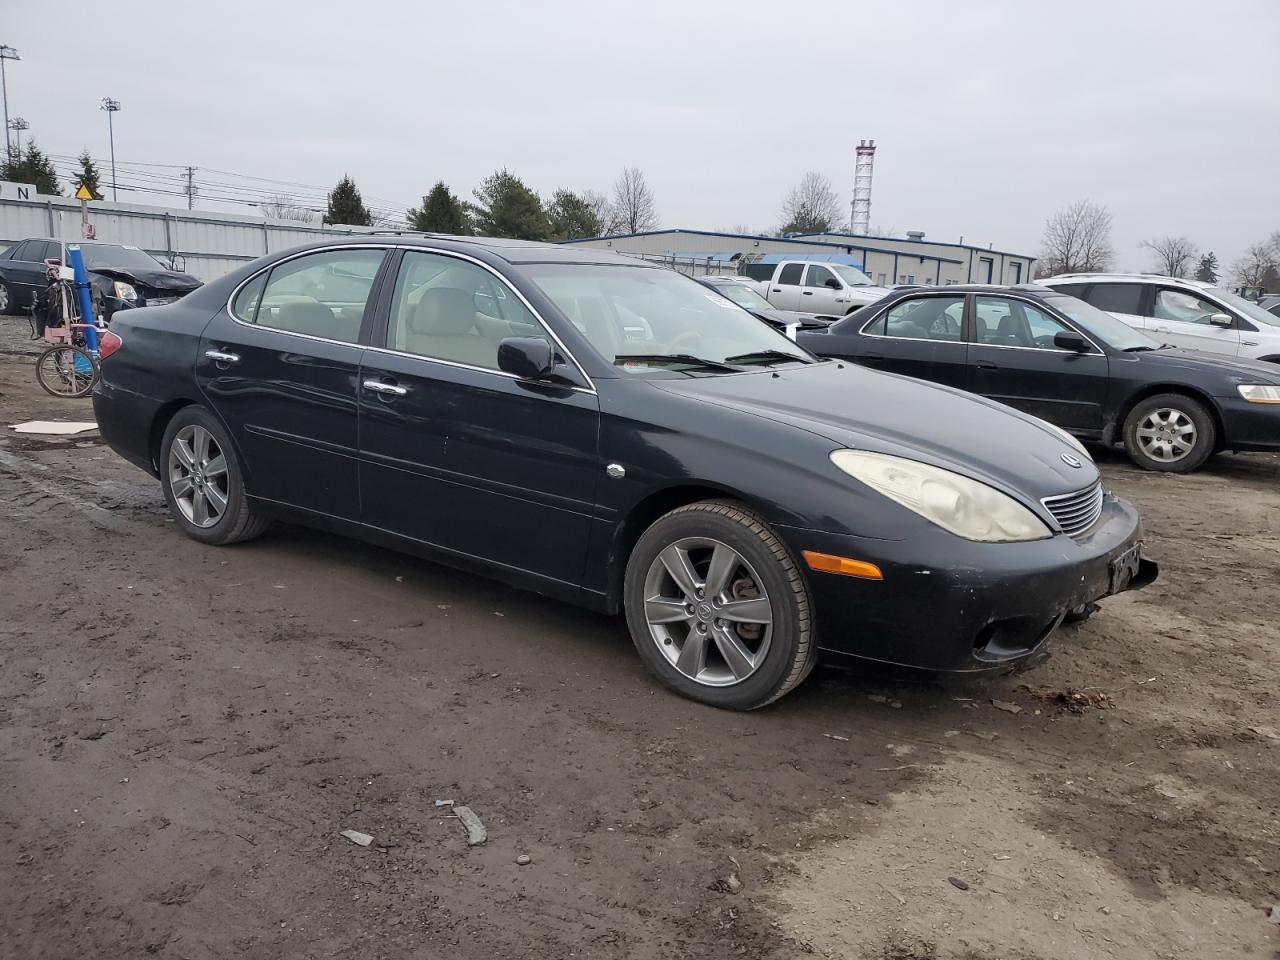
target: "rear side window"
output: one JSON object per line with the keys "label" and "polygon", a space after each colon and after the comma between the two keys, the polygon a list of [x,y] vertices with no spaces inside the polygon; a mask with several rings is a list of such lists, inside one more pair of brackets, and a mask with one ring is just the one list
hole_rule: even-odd
{"label": "rear side window", "polygon": [[375,278],[384,256],[384,251],[379,249],[349,249],[318,252],[281,263],[270,271],[257,304],[254,322],[260,326],[326,339],[354,343],[358,340],[364,313]]}
{"label": "rear side window", "polygon": [[964,296],[940,296],[908,299],[892,306],[863,331],[867,333],[894,338],[959,342],[962,338],[962,327],[964,303]]}
{"label": "rear side window", "polygon": [[1065,284],[1053,283],[1052,289],[1080,299],[1084,299],[1083,295],[1087,285],[1082,283],[1069,283]]}
{"label": "rear side window", "polygon": [[1142,290],[1141,284],[1099,283],[1093,285],[1085,301],[1106,312],[1133,315],[1139,315]]}
{"label": "rear side window", "polygon": [[242,288],[233,301],[232,310],[235,317],[247,323],[254,323],[258,306],[267,277],[267,272],[263,272]]}
{"label": "rear side window", "polygon": [[24,261],[28,260],[27,254],[32,252],[37,241],[24,241],[16,247],[12,255],[12,259],[19,261]]}
{"label": "rear side window", "polygon": [[803,268],[803,264],[797,263],[791,263],[784,266],[779,274],[778,283],[788,285],[800,285]]}

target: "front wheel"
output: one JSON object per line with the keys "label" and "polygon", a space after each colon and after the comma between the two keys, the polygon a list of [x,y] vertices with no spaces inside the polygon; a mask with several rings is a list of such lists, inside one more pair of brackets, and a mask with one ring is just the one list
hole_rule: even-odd
{"label": "front wheel", "polygon": [[36,364],[36,378],[42,388],[52,395],[67,398],[77,398],[85,396],[92,390],[98,375],[97,359],[83,349],[67,344],[60,344],[48,348],[39,355]]}
{"label": "front wheel", "polygon": [[195,405],[181,408],[170,422],[162,438],[159,465],[165,498],[179,525],[188,536],[205,543],[223,545],[250,539],[259,535],[267,523],[245,494],[242,469],[229,438],[218,420],[204,408]]}
{"label": "front wheel", "polygon": [[1216,447],[1216,425],[1212,416],[1202,403],[1183,394],[1162,394],[1147,398],[1137,404],[1124,420],[1123,435],[1126,452],[1137,465],[1146,469],[1160,472],[1185,473],[1195,470],[1205,462]]}
{"label": "front wheel", "polygon": [[748,710],[762,707],[789,692],[809,674],[817,658],[812,605],[807,584],[790,550],[760,518],[740,504],[724,501],[704,501],[677,508],[655,521],[639,539],[628,561],[624,587],[624,606],[632,639],[644,663],[662,683],[684,696],[721,708]]}

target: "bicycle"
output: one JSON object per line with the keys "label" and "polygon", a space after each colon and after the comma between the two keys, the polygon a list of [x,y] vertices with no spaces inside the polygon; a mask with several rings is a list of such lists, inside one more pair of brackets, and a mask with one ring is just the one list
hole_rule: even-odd
{"label": "bicycle", "polygon": [[[86,333],[90,328],[99,331],[106,329],[101,323],[80,323],[80,313],[77,305],[74,281],[64,278],[62,265],[56,261],[45,261],[49,283],[43,296],[32,305],[33,337],[53,344],[39,354],[36,363],[36,380],[51,395],[67,398],[84,397],[91,392],[99,376],[97,352],[89,349]],[[44,316],[38,317],[36,312],[42,310]]]}

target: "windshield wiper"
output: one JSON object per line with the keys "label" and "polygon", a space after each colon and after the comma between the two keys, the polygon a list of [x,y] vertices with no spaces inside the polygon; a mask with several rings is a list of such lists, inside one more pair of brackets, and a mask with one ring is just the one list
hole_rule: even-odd
{"label": "windshield wiper", "polygon": [[733,366],[724,362],[707,359],[684,353],[674,354],[624,354],[615,356],[614,363],[631,361],[644,362],[677,362],[708,369],[730,372],[740,372],[741,368]]}
{"label": "windshield wiper", "polygon": [[727,357],[726,362],[750,363],[755,361],[766,362],[773,361],[796,362],[808,364],[814,362],[808,358],[783,351],[768,349],[767,350],[755,351]]}

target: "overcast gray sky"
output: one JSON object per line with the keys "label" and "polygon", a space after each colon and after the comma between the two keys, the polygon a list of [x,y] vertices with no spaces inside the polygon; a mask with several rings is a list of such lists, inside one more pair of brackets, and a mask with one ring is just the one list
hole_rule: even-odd
{"label": "overcast gray sky", "polygon": [[[784,193],[810,168],[825,174],[849,204],[857,140],[877,140],[871,223],[897,233],[919,228],[932,237],[1036,253],[1046,215],[1070,201],[1088,197],[1112,210],[1119,268],[1150,268],[1142,238],[1183,233],[1227,264],[1249,244],[1280,228],[1280,0],[1054,2],[664,2],[333,2],[95,3],[3,0],[0,41],[17,48],[23,61],[8,64],[9,115],[25,117],[38,144],[52,155],[107,154],[107,124],[98,99],[117,97],[116,152],[120,161],[195,165],[205,182],[232,182],[218,170],[329,187],[345,172],[377,203],[412,204],[440,177],[463,197],[489,172],[505,166],[545,195],[559,187],[607,190],[624,164],[645,170],[664,226],[774,228]],[[120,171],[120,182],[165,184]]]}

